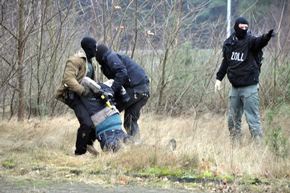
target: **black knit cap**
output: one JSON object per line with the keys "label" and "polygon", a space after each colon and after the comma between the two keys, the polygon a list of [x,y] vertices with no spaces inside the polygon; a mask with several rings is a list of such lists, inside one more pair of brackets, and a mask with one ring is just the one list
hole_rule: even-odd
{"label": "black knit cap", "polygon": [[104,54],[109,50],[108,47],[103,44],[98,44],[100,45],[97,45],[96,55],[96,59],[100,65],[101,63],[102,65],[102,59]]}
{"label": "black knit cap", "polygon": [[95,57],[96,53],[96,40],[94,38],[90,37],[84,37],[81,42],[81,46],[84,50],[88,59],[90,60],[91,58]]}
{"label": "black knit cap", "polygon": [[245,24],[249,25],[248,21],[243,17],[238,17],[240,18],[237,18],[235,22],[234,29],[236,33],[236,35],[238,38],[239,39],[243,39],[247,34],[247,30],[248,29],[244,30],[240,28],[239,29],[239,24]]}

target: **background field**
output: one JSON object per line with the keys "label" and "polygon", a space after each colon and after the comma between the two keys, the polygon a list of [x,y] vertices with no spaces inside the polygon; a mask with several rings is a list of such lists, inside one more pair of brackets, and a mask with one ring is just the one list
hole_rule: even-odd
{"label": "background field", "polygon": [[[283,138],[289,139],[289,130],[278,138],[273,139],[273,134],[267,133],[264,143],[258,147],[250,141],[249,131],[243,120],[244,138],[241,147],[233,147],[229,141],[226,123],[226,116],[222,116],[211,113],[205,114],[198,117],[193,116],[183,117],[171,117],[159,116],[154,114],[144,113],[140,119],[141,133],[141,141],[134,146],[126,147],[121,151],[115,154],[101,152],[98,142],[94,145],[101,153],[98,158],[88,154],[78,157],[73,156],[76,133],[78,124],[72,113],[59,118],[42,120],[31,120],[20,124],[13,120],[9,122],[2,122],[0,126],[0,156],[1,169],[0,177],[18,183],[18,187],[25,184],[29,187],[41,188],[50,183],[58,183],[63,182],[91,184],[109,186],[125,185],[138,187],[177,188],[188,190],[226,191],[235,192],[245,191],[264,192],[290,192],[289,185],[290,170],[289,151],[289,144],[283,144]],[[276,114],[275,122],[285,129],[290,123],[288,117],[280,110],[281,114]],[[176,151],[167,146],[170,139],[175,139],[177,143]],[[266,114],[262,120],[268,130]],[[274,146],[274,141],[278,147]]]}

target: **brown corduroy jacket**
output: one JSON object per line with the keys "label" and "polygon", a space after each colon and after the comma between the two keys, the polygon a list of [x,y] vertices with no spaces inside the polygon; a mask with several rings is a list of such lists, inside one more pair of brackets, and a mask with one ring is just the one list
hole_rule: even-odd
{"label": "brown corduroy jacket", "polygon": [[[63,77],[61,85],[57,90],[55,96],[55,98],[63,102],[65,102],[65,100],[67,96],[67,91],[72,91],[78,94],[78,95],[82,95],[85,91],[85,89],[80,83],[82,79],[86,76],[88,69],[87,61],[86,56],[83,52],[78,52],[72,56],[67,60],[63,75]],[[96,82],[96,75],[95,71],[96,69],[96,65],[92,63],[94,69],[93,74],[94,79]]]}

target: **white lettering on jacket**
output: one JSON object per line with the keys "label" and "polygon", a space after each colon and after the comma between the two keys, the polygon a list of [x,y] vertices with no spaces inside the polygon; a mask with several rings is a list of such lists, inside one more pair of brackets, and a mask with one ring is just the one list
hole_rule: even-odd
{"label": "white lettering on jacket", "polygon": [[245,54],[238,52],[232,52],[231,60],[239,61],[243,62],[241,61],[244,61],[243,56]]}

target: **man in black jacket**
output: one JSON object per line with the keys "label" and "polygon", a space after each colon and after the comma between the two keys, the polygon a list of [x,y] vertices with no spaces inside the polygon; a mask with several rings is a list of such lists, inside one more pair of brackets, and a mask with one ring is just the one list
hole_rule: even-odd
{"label": "man in black jacket", "polygon": [[[138,64],[133,60],[130,57],[116,53],[108,49],[108,47],[103,44],[99,44],[97,47],[96,59],[101,66],[101,70],[105,76],[109,79],[114,79],[113,83],[111,87],[114,92],[114,96],[117,104],[116,107],[120,112],[125,111],[124,116],[124,127],[128,134],[133,136],[136,140],[140,138],[140,134],[139,127],[137,122],[140,116],[140,112],[142,107],[147,103],[149,96],[149,80],[144,69]],[[123,86],[125,90],[121,88]]]}
{"label": "man in black jacket", "polygon": [[220,84],[226,73],[229,80],[232,85],[232,89],[229,95],[229,103],[228,126],[232,140],[240,140],[242,135],[241,126],[241,119],[244,112],[245,112],[246,120],[248,124],[251,135],[253,139],[258,140],[262,138],[263,134],[260,118],[259,109],[259,99],[258,95],[259,85],[258,87],[261,64],[257,59],[258,52],[261,52],[262,48],[266,46],[271,38],[274,37],[274,29],[270,30],[269,32],[258,37],[252,36],[248,31],[249,23],[245,18],[241,17],[235,21],[234,29],[235,31],[231,36],[226,39],[223,46],[223,58],[222,63],[217,73],[215,87],[215,92],[221,89]]}

